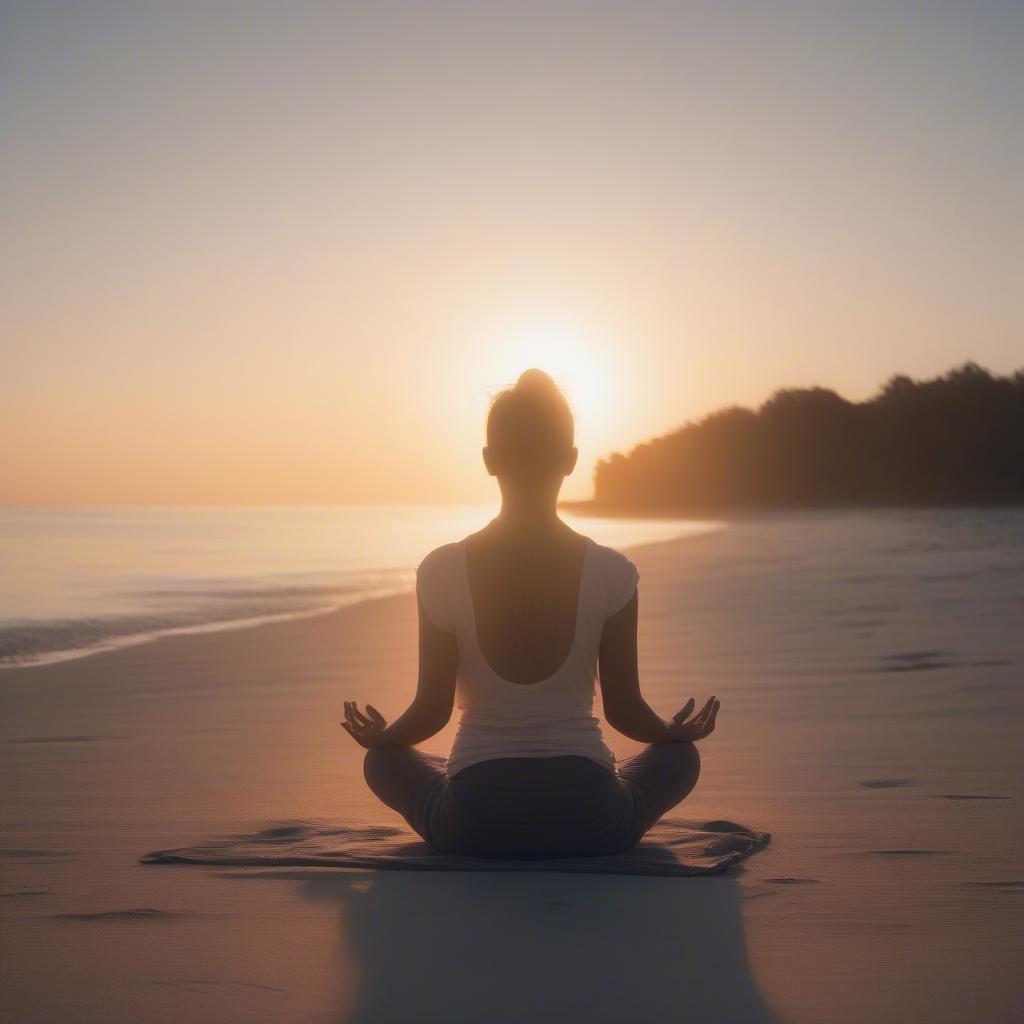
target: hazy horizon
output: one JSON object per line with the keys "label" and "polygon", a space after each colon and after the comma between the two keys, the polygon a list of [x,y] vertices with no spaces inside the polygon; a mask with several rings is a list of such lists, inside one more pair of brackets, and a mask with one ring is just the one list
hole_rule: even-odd
{"label": "hazy horizon", "polygon": [[[70,502],[48,505],[29,502],[14,502],[0,501],[0,508],[82,509],[154,509],[163,507],[181,510],[196,509],[267,509],[336,508],[340,509],[355,508],[367,509],[372,508],[444,509],[476,507],[482,510],[499,507],[500,494],[495,483],[488,499],[464,502],[447,499],[429,500],[401,500],[384,501],[369,499],[362,500],[289,502],[285,501],[238,502],[189,502],[171,501],[143,502]],[[878,496],[867,492],[851,478],[850,486],[859,497],[857,501],[846,504],[831,505],[838,508],[897,507],[918,508],[932,506],[942,506],[943,502],[900,499],[879,503]],[[695,517],[696,512],[686,504],[677,502],[663,507],[649,507],[643,512],[643,501],[637,502],[621,496],[617,503],[622,509],[633,508],[633,513],[656,518],[686,519]],[[598,491],[600,472],[592,474],[593,483],[586,495],[575,496],[568,480],[559,499],[559,504],[578,505],[581,500],[591,500],[596,508],[608,505],[607,494],[603,500]],[[642,439],[640,451],[647,450],[651,442],[663,442],[676,436],[682,429],[693,430],[702,426],[706,421],[701,417],[680,425],[655,438]],[[826,506],[809,499],[807,503],[788,507],[819,511]],[[993,500],[965,501],[951,502],[965,507],[975,504],[979,507],[990,507]],[[712,502],[697,506],[702,518],[708,508],[719,507],[724,513],[730,504],[717,506]],[[962,374],[964,367],[958,367],[941,376],[944,382]],[[806,454],[802,450],[793,452],[793,470],[797,468]],[[632,448],[616,449],[616,453],[631,459],[638,450]],[[908,421],[904,427],[912,433],[918,432],[920,425]],[[736,411],[736,405],[713,411],[718,414]],[[950,415],[963,416],[963,410],[950,408]],[[936,381],[917,381],[919,385],[932,387]],[[776,507],[771,501],[765,501],[761,506],[767,509]],[[1024,375],[1024,366],[1013,372],[1015,376]],[[1004,383],[1008,376],[996,376],[993,380]],[[596,468],[607,473],[610,468],[605,464]],[[742,466],[736,464],[734,471],[743,474]],[[975,442],[986,443],[983,438],[974,438]],[[729,458],[736,458],[740,453],[732,452]],[[726,452],[719,452],[720,457],[726,457]],[[987,455],[990,459],[994,452],[990,450]],[[868,403],[862,403],[859,408],[865,408]],[[843,456],[843,462],[849,458],[848,454]],[[819,417],[818,428],[823,427]],[[671,477],[670,467],[665,468]],[[875,458],[869,454],[865,458]],[[859,444],[861,439],[852,443]]]}
{"label": "hazy horizon", "polygon": [[151,505],[461,504],[495,497],[479,457],[488,397],[530,364],[550,370],[577,406],[580,464],[562,496],[587,498],[595,461],[727,405],[757,406],[779,387],[820,385],[861,401],[894,373],[930,378],[970,359],[1001,375],[1020,367],[1024,64],[1024,6],[1017,4],[612,3],[478,4],[24,3],[0,2],[0,177],[4,403],[0,408],[0,504]]}

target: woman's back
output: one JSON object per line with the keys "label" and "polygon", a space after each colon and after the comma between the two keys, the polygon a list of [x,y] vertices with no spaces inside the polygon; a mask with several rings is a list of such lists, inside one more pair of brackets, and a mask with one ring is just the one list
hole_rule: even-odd
{"label": "woman's back", "polygon": [[417,568],[417,590],[426,616],[436,627],[455,635],[458,649],[456,701],[461,717],[448,764],[449,776],[479,761],[503,757],[585,756],[614,772],[614,756],[604,742],[593,708],[599,648],[605,620],[626,605],[636,589],[638,574],[632,562],[622,554],[570,530],[528,540],[511,539],[490,526],[477,534],[433,550]]}
{"label": "woman's back", "polygon": [[495,531],[486,528],[464,539],[465,552],[478,644],[487,663],[504,679],[518,685],[532,685],[554,674],[567,659],[575,639],[576,623],[588,538],[568,529],[542,539],[534,537],[511,539],[495,535]]}

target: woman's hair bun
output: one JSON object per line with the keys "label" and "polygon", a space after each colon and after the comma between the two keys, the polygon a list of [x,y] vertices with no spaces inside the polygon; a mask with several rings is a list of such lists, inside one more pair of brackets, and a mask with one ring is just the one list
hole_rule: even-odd
{"label": "woman's hair bun", "polygon": [[521,373],[514,386],[502,390],[493,399],[488,413],[486,429],[487,445],[496,452],[504,453],[504,471],[534,469],[554,472],[563,464],[567,453],[573,446],[574,426],[572,412],[564,394],[550,375],[538,368],[530,368]]}
{"label": "woman's hair bun", "polygon": [[558,390],[552,378],[545,372],[536,368],[531,368],[524,371],[516,381],[515,388],[516,392],[545,393]]}

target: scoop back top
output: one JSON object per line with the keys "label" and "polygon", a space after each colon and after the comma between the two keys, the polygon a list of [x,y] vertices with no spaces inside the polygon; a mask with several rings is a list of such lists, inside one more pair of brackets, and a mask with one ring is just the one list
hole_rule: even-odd
{"label": "scoop back top", "polygon": [[628,603],[637,587],[639,572],[632,561],[616,550],[597,543],[588,537],[585,541],[573,641],[568,656],[556,672],[539,682],[519,684],[506,681],[490,668],[479,647],[466,555],[466,539],[440,546],[429,553],[417,567],[416,590],[427,619],[437,627],[456,636],[458,655],[456,702],[460,715],[447,766],[450,777],[472,764],[495,758],[576,755],[586,757],[615,772],[615,758],[602,736],[599,722],[593,713],[599,649],[605,621]]}

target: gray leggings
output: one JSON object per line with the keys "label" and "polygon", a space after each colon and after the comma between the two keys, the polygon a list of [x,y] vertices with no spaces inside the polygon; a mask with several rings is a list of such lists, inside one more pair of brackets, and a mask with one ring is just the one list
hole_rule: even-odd
{"label": "gray leggings", "polygon": [[370,748],[365,755],[364,774],[370,789],[388,806],[397,811],[421,837],[438,852],[508,859],[535,859],[613,854],[630,850],[660,817],[684,799],[696,784],[701,764],[695,745],[687,741],[649,745],[637,755],[619,763],[615,773],[583,756],[499,758],[478,762],[449,777],[445,758],[409,747]]}

